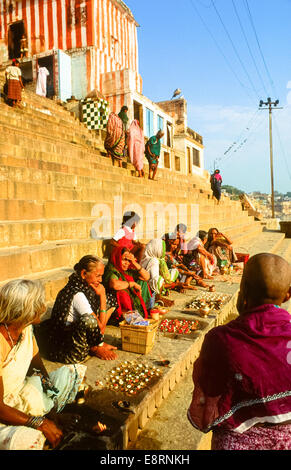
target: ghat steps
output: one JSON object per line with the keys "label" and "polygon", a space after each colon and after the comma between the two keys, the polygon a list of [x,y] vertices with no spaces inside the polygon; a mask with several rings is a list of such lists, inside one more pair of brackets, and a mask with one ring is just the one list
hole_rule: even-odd
{"label": "ghat steps", "polygon": [[[85,254],[94,253],[103,257],[106,253],[106,241],[93,238],[99,214],[95,204],[106,204],[107,210],[111,215],[111,221],[105,232],[105,238],[110,238],[119,224],[122,213],[128,204],[138,204],[145,217],[146,236],[141,236],[144,240],[160,235],[157,225],[151,225],[152,203],[159,203],[173,212],[180,204],[187,208],[186,224],[190,219],[190,205],[199,205],[199,229],[208,229],[213,225],[230,235],[237,247],[243,245],[262,231],[262,226],[241,209],[240,203],[223,197],[220,207],[214,204],[209,183],[206,179],[194,175],[188,176],[164,169],[159,169],[157,182],[136,178],[131,163],[125,162],[122,168],[112,167],[111,161],[105,156],[102,132],[92,132],[61,106],[52,101],[25,90],[23,94],[23,109],[10,108],[0,99],[0,283],[19,277],[41,278],[46,286],[48,301],[52,301],[58,290],[63,286],[74,263]],[[170,215],[166,213],[164,230],[168,231],[173,228]],[[116,212],[116,201],[122,200],[120,210]],[[0,87],[4,80],[0,76]]]}

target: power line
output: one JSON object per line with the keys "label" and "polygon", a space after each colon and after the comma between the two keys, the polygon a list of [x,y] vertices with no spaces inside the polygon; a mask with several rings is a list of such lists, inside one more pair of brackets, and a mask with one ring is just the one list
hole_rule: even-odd
{"label": "power line", "polygon": [[214,0],[211,0],[213,7],[227,35],[235,53],[246,75],[247,76],[253,90],[257,97],[259,97],[258,93],[250,76],[243,62],[242,61],[235,45],[228,30],[225,25],[219,12],[214,2]]}
{"label": "power line", "polygon": [[246,131],[250,131],[251,128],[253,124],[252,122],[258,114],[258,110],[257,109],[250,119],[247,124],[241,132],[237,138],[226,150],[223,155],[223,156],[215,160],[216,162],[220,162],[221,161],[226,157],[226,159],[230,157],[232,152],[234,151],[233,149],[237,146],[238,146],[243,142],[242,139],[245,132]]}
{"label": "power line", "polygon": [[277,95],[277,94],[274,83],[273,81],[265,60],[259,40],[258,36],[254,23],[252,15],[250,9],[249,5],[248,0],[245,0],[245,2],[247,10],[250,20],[255,36],[256,40],[264,66],[270,81],[271,86],[275,95]]}
{"label": "power line", "polygon": [[240,79],[236,72],[234,70],[232,66],[221,48],[217,42],[216,38],[214,36],[204,20],[196,6],[194,5],[193,0],[189,0],[192,7],[196,12],[204,26],[207,31],[211,37],[216,46],[223,57],[229,68],[233,74],[240,85],[248,96],[254,105],[255,104],[253,98],[249,93],[247,88]]}
{"label": "power line", "polygon": [[[256,134],[257,132],[261,127],[264,121],[264,118],[262,118],[257,124],[255,128],[251,131],[247,139],[245,139],[241,145],[234,151],[234,153],[238,153],[244,145],[248,143],[248,145],[252,143],[254,139],[252,139],[252,137],[256,137]],[[222,163],[223,166],[225,163],[230,164],[232,161],[233,163],[234,156],[235,155],[229,155]]]}
{"label": "power line", "polygon": [[241,20],[237,9],[234,0],[232,0],[232,2],[234,9],[236,15],[242,32],[245,40],[251,57],[254,65],[257,72],[258,77],[262,84],[266,95],[268,95],[268,93],[266,89],[264,81],[261,75],[259,70],[255,59],[250,46],[248,39],[246,34]]}

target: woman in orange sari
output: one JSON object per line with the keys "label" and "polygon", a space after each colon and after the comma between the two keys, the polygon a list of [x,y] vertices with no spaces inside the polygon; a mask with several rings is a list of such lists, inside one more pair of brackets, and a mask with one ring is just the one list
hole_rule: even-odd
{"label": "woman in orange sari", "polygon": [[123,107],[119,114],[111,113],[108,120],[107,127],[107,132],[104,144],[106,150],[109,158],[111,157],[113,165],[115,165],[115,160],[119,161],[117,166],[122,167],[122,162],[124,155],[124,151],[126,144],[126,123],[128,119],[126,114],[128,109],[127,107]]}

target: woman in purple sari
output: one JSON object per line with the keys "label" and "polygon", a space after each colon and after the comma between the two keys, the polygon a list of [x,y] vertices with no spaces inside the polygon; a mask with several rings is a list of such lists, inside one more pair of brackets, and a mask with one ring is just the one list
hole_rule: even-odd
{"label": "woman in purple sari", "polygon": [[206,433],[213,430],[212,450],[291,450],[291,329],[290,314],[280,306],[291,298],[291,267],[283,258],[270,254],[260,254],[251,258],[246,265],[241,284],[237,305],[239,317],[225,325],[214,328],[206,335],[200,355],[194,365],[193,378],[195,387],[191,404],[188,411],[188,418],[193,426]]}

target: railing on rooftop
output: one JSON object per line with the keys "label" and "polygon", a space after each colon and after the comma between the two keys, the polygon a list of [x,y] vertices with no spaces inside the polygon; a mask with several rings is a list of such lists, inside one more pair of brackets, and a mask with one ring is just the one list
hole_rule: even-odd
{"label": "railing on rooftop", "polygon": [[195,139],[194,140],[202,145],[203,145],[203,137],[190,128],[188,126],[187,130],[187,134],[189,134],[191,138]]}

